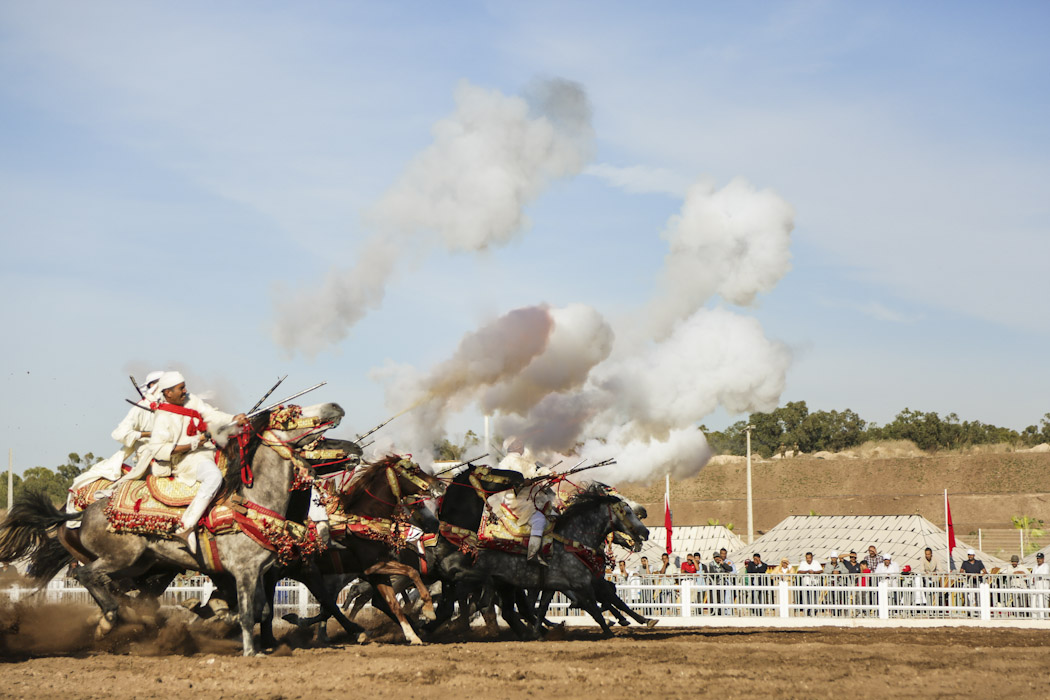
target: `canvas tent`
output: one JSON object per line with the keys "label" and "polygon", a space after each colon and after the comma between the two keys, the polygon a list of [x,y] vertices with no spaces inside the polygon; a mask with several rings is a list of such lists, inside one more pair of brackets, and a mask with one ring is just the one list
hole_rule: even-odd
{"label": "canvas tent", "polygon": [[[946,570],[946,532],[921,516],[915,514],[891,516],[790,516],[753,542],[730,550],[730,556],[742,569],[742,562],[756,552],[761,554],[764,562],[775,565],[783,557],[787,557],[793,568],[803,561],[806,551],[814,553],[814,559],[822,563],[827,561],[830,551],[836,551],[842,556],[853,550],[863,559],[869,545],[875,545],[880,553],[889,552],[896,563],[902,567],[909,565],[918,571],[926,547],[933,549],[933,556],[941,568]],[[977,557],[982,560],[990,573],[996,567],[1005,569],[1007,563],[993,556],[978,552]],[[953,558],[956,569],[966,558],[967,544],[957,538]]]}
{"label": "canvas tent", "polygon": [[[724,547],[729,551],[743,546],[743,541],[732,531],[722,525],[715,526],[675,526],[672,530],[672,552],[670,559],[676,574],[680,565],[675,560],[684,561],[686,553],[701,552],[703,564],[710,563],[714,551]],[[619,547],[614,547],[617,559],[626,559],[629,568],[638,564],[641,556],[648,557],[651,569],[659,564],[661,556],[666,550],[666,541],[665,528],[661,526],[649,527],[650,537],[638,554],[631,553]]]}

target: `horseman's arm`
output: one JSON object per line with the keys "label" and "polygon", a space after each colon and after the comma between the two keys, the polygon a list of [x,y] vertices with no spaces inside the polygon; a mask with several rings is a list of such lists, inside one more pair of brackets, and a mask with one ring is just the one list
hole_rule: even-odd
{"label": "horseman's arm", "polygon": [[139,439],[143,437],[143,433],[139,430],[140,424],[140,417],[143,415],[149,416],[149,413],[141,408],[135,407],[131,407],[128,413],[111,434],[112,438],[130,449]]}
{"label": "horseman's arm", "polygon": [[242,413],[234,415],[226,413],[217,409],[204,401],[198,399],[199,405],[194,407],[198,410],[205,421],[209,426],[210,430],[214,431],[221,427],[232,423],[236,423],[243,426],[248,422],[246,416]]}

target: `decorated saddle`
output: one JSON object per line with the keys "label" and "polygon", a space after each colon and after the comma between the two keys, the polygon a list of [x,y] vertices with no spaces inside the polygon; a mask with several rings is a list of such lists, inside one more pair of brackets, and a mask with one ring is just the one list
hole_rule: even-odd
{"label": "decorated saddle", "polygon": [[113,532],[130,532],[140,534],[169,534],[177,528],[186,506],[191,502],[199,487],[198,482],[191,485],[172,477],[157,477],[150,474],[146,479],[126,482],[118,486],[109,500],[104,511],[109,522],[108,529]]}

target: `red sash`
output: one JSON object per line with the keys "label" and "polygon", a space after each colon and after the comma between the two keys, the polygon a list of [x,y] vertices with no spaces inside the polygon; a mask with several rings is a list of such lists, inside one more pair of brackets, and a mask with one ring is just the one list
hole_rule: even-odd
{"label": "red sash", "polygon": [[195,410],[180,406],[168,403],[151,403],[150,407],[155,410],[162,410],[191,418],[186,431],[187,437],[192,437],[200,433],[202,434],[208,431],[208,426],[199,412]]}

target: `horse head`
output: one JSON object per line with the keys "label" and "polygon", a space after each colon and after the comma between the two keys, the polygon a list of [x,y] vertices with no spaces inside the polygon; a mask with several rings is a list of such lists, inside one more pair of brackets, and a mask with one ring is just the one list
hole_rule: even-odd
{"label": "horse head", "polygon": [[445,492],[445,485],[443,481],[425,472],[414,462],[398,455],[390,455],[376,462],[363,464],[356,469],[353,476],[344,489],[344,506],[348,511],[373,517],[388,517],[396,512],[407,514],[428,499],[439,498]]}

